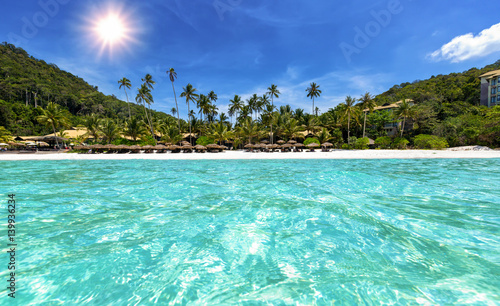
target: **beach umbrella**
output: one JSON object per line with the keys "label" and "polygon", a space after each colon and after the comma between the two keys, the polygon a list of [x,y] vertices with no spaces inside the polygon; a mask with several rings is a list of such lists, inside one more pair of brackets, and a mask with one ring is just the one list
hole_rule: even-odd
{"label": "beach umbrella", "polygon": [[321,146],[326,147],[333,147],[333,144],[328,142],[323,143]]}
{"label": "beach umbrella", "polygon": [[260,142],[264,144],[269,144],[269,141],[268,140],[264,140]]}
{"label": "beach umbrella", "polygon": [[154,149],[157,150],[166,150],[167,148],[167,146],[163,145],[158,145],[154,146]]}
{"label": "beach umbrella", "polygon": [[169,150],[173,151],[181,149],[181,147],[176,145],[172,145],[168,147],[168,151]]}
{"label": "beach umbrella", "polygon": [[191,150],[194,148],[192,145],[188,144],[185,145],[184,146],[183,144],[182,149],[186,149]]}
{"label": "beach umbrella", "polygon": [[0,143],[0,146],[7,146],[10,144],[4,143]]}
{"label": "beach umbrella", "polygon": [[245,148],[252,148],[255,146],[252,144],[248,144],[243,147]]}
{"label": "beach umbrella", "polygon": [[301,143],[297,143],[296,145],[295,143],[295,147],[303,147],[305,146]]}
{"label": "beach umbrella", "polygon": [[286,142],[283,140],[278,140],[277,143],[279,144],[283,144]]}
{"label": "beach umbrella", "polygon": [[292,144],[296,144],[298,142],[294,140],[289,140],[288,143],[294,145]]}
{"label": "beach umbrella", "polygon": [[103,149],[108,149],[109,150],[114,149],[115,146],[111,144],[110,144],[103,146]]}
{"label": "beach umbrella", "polygon": [[291,144],[287,143],[285,144],[284,144],[280,147],[283,148],[289,148],[293,147]]}
{"label": "beach umbrella", "polygon": [[319,144],[315,143],[311,143],[309,144],[305,147],[309,148],[313,149],[311,148],[316,148],[320,146]]}
{"label": "beach umbrella", "polygon": [[229,148],[226,146],[219,146],[219,149],[226,150]]}
{"label": "beach umbrella", "polygon": [[218,149],[219,147],[219,145],[215,144],[208,144],[206,147],[209,149]]}
{"label": "beach umbrella", "polygon": [[196,150],[200,150],[200,151],[208,149],[207,148],[207,147],[200,145],[196,145],[195,148]]}
{"label": "beach umbrella", "polygon": [[145,145],[147,146],[142,146],[141,149],[146,150],[150,150],[154,149],[154,147],[150,145]]}

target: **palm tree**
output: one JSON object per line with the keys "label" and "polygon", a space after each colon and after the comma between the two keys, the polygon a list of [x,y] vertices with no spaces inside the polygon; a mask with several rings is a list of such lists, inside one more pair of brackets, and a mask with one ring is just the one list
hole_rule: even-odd
{"label": "palm tree", "polygon": [[403,121],[401,131],[401,137],[403,136],[403,132],[404,132],[406,118],[413,118],[415,114],[414,112],[414,108],[408,103],[409,99],[403,99],[402,103],[400,103],[398,107],[395,111],[395,116],[399,118],[403,117]]}
{"label": "palm tree", "polygon": [[[177,112],[177,109],[174,107],[172,107],[171,112],[174,117]],[[180,121],[179,124],[180,126]]]}
{"label": "palm tree", "polygon": [[100,119],[94,115],[88,117],[87,118],[84,123],[84,125],[87,129],[87,134],[88,134],[93,137],[95,143],[96,142],[99,140],[99,133]]}
{"label": "palm tree", "polygon": [[206,116],[210,113],[210,106],[211,104],[208,96],[201,94],[197,100],[197,107],[199,108],[199,112],[201,120],[203,121],[203,115],[207,115]]}
{"label": "palm tree", "polygon": [[261,132],[258,125],[253,122],[252,118],[248,117],[241,122],[241,126],[239,126],[239,132],[243,137],[248,138],[248,142],[250,145],[252,138],[260,136]]}
{"label": "palm tree", "polygon": [[[274,108],[274,97],[279,98],[280,93],[281,94],[277,87],[277,85],[273,84],[268,88],[267,94],[270,95],[273,108]],[[271,127],[270,143],[273,144],[273,129],[272,120],[271,122]]]}
{"label": "palm tree", "polygon": [[138,118],[134,116],[126,122],[125,130],[124,131],[124,135],[131,137],[135,143],[137,138],[141,137],[145,132],[144,122],[139,120]]}
{"label": "palm tree", "polygon": [[137,93],[136,99],[137,103],[141,103],[143,104],[147,120],[150,127],[151,132],[153,139],[155,136],[153,130],[151,119],[149,118],[147,110],[145,105],[147,104],[149,105],[153,102],[153,98],[151,92],[152,91],[148,88],[146,83],[145,83],[140,86],[142,87],[138,89],[138,95]]}
{"label": "palm tree", "polygon": [[249,109],[249,110],[251,113],[252,116],[255,110],[256,113],[258,107],[257,103],[258,103],[259,98],[257,94],[253,94],[247,101]]}
{"label": "palm tree", "polygon": [[131,88],[131,84],[130,80],[125,77],[118,81],[119,85],[120,84],[119,88],[120,90],[123,86],[126,96],[127,100],[127,104],[129,113],[129,119],[131,118],[131,114],[129,101],[128,96],[126,89],[130,89]]}
{"label": "palm tree", "polygon": [[349,142],[350,134],[350,122],[351,116],[353,116],[354,115],[356,110],[355,111],[354,105],[356,101],[357,100],[351,97],[352,96],[347,96],[345,100],[344,107],[344,116],[347,117],[348,121],[348,140]]}
{"label": "palm tree", "polygon": [[[211,129],[210,132],[210,136],[212,137],[221,144],[222,144],[222,142],[227,140],[233,136],[233,133],[231,132],[226,124],[224,124],[223,120],[222,120],[217,123],[218,124],[213,124]],[[220,118],[223,119],[222,117]]]}
{"label": "palm tree", "polygon": [[175,89],[174,85],[174,81],[177,77],[177,73],[175,72],[174,68],[171,68],[166,72],[169,77],[171,81],[174,94],[174,96],[176,104],[176,112],[178,116],[178,126],[180,132],[180,117],[179,112],[178,105],[176,97]]}
{"label": "palm tree", "polygon": [[105,138],[108,144],[109,144],[116,138],[120,136],[120,131],[118,125],[111,119],[105,119],[102,123],[101,127],[101,131]]}
{"label": "palm tree", "polygon": [[[183,91],[184,90],[181,94],[180,97],[185,97],[188,108],[188,119],[189,119],[190,109],[189,105],[191,101],[192,102],[196,101],[196,99],[200,96],[194,92],[196,92],[198,90],[195,88],[190,84],[189,84],[185,87],[183,87]],[[191,137],[191,121],[189,120],[189,131]]]}
{"label": "palm tree", "polygon": [[320,97],[322,91],[318,88],[321,87],[314,82],[312,82],[311,84],[310,82],[310,87],[306,89],[307,94],[308,95],[306,96],[311,98],[313,103],[312,106],[312,113],[314,114],[315,107],[314,106],[314,98],[316,97]]}
{"label": "palm tree", "polygon": [[366,122],[367,114],[368,110],[371,114],[376,106],[376,104],[369,92],[366,92],[365,94],[361,96],[362,97],[357,100],[361,102],[360,105],[363,110],[364,114],[363,134],[363,139],[365,136]]}
{"label": "palm tree", "polygon": [[318,140],[319,140],[321,144],[322,144],[330,140],[332,137],[330,133],[326,128],[322,128],[322,130],[316,135]]}
{"label": "palm tree", "polygon": [[151,74],[146,74],[145,78],[143,78],[141,79],[148,88],[152,90],[154,89],[153,85],[157,84],[155,83],[157,82],[153,81],[152,76]]}
{"label": "palm tree", "polygon": [[233,115],[236,115],[242,109],[243,105],[243,103],[240,96],[236,95],[235,95],[233,99],[229,101],[231,103],[229,107],[229,112],[228,112],[231,117],[231,125],[232,123],[232,119]]}
{"label": "palm tree", "polygon": [[[42,114],[37,117],[37,119],[40,123],[52,128],[54,135],[56,135],[56,129],[61,125],[68,125],[68,119],[64,116],[63,112],[58,105],[50,101],[46,109],[42,109]],[[58,140],[56,136],[56,144],[58,148],[59,146]]]}
{"label": "palm tree", "polygon": [[210,101],[214,104],[216,103],[214,102],[216,102],[218,98],[217,94],[213,91],[211,91],[207,96]]}

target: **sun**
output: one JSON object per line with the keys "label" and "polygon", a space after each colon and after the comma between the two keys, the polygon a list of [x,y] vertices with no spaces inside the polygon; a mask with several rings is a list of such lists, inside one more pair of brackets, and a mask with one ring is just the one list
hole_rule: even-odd
{"label": "sun", "polygon": [[123,4],[113,2],[109,3],[90,7],[88,12],[82,15],[83,22],[82,29],[85,39],[81,41],[89,51],[97,54],[97,58],[107,57],[107,59],[118,58],[125,52],[130,53],[134,51],[140,42],[139,38],[143,31],[141,19],[137,14],[135,9],[129,7],[125,8]]}
{"label": "sun", "polygon": [[126,36],[127,29],[122,21],[118,16],[110,14],[97,22],[95,29],[96,32],[102,41],[103,43],[112,45],[116,43],[122,42],[122,41]]}

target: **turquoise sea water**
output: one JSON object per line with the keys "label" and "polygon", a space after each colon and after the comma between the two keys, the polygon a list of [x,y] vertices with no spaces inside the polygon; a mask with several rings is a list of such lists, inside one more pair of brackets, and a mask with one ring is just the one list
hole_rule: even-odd
{"label": "turquoise sea water", "polygon": [[[500,159],[479,160],[298,160],[236,161],[0,161],[2,205],[6,206],[8,193],[15,193],[17,201],[16,255],[17,301],[19,305],[66,305],[233,304],[251,305],[270,304],[338,305],[371,304],[459,304],[492,305],[500,303]],[[1,305],[6,303],[6,264],[0,271],[2,283]]]}

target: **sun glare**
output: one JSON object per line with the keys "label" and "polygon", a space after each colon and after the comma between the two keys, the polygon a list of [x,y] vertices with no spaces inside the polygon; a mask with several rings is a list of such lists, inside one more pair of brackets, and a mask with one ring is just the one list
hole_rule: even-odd
{"label": "sun glare", "polygon": [[138,37],[142,31],[137,18],[134,13],[134,9],[126,8],[121,3],[109,3],[104,6],[95,6],[91,8],[88,13],[84,15],[85,25],[84,29],[86,38],[85,43],[93,52],[97,49],[99,58],[105,56],[109,58],[116,58],[121,53],[125,51],[131,52],[135,45],[139,43]]}
{"label": "sun glare", "polygon": [[113,44],[122,40],[125,36],[126,30],[122,21],[117,16],[113,15],[109,15],[98,22],[96,29],[96,31],[103,42],[109,44]]}

